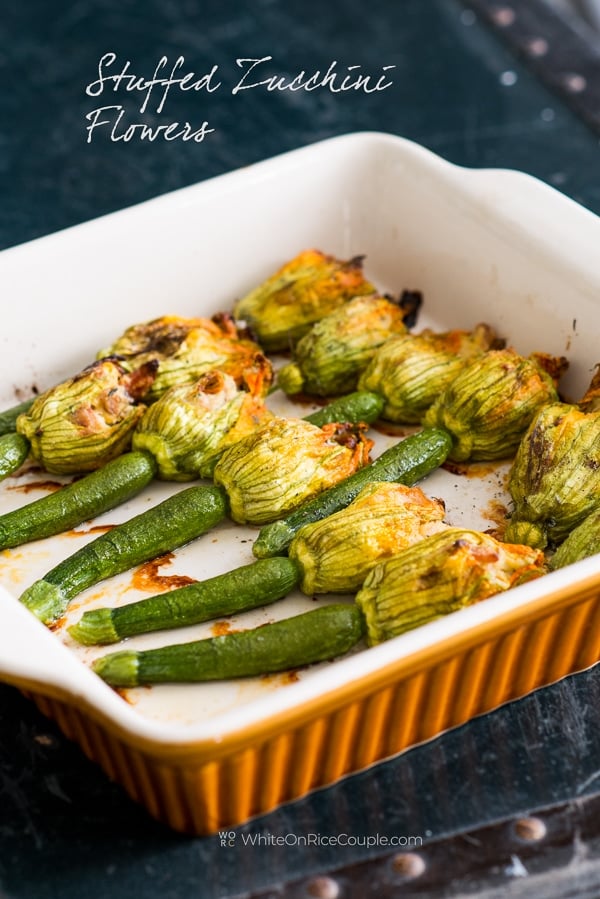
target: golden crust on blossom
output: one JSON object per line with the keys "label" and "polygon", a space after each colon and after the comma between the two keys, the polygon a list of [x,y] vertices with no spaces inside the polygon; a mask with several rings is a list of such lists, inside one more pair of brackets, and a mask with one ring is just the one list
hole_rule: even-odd
{"label": "golden crust on blossom", "polygon": [[94,363],[75,376],[47,391],[36,398],[29,410],[17,419],[17,430],[30,441],[32,456],[50,473],[69,474],[91,471],[101,467],[129,447],[133,430],[144,412],[145,407],[136,403],[136,396],[131,393],[133,377],[115,359],[104,359]]}
{"label": "golden crust on blossom", "polygon": [[232,376],[239,386],[243,385],[247,373],[257,370],[259,358],[265,394],[272,380],[271,365],[255,342],[240,335],[231,316],[220,314],[210,318],[185,318],[169,315],[129,327],[108,349],[102,351],[101,355],[115,355],[123,359],[125,364],[138,366],[152,361],[157,367],[156,376],[145,397],[149,401],[157,400],[169,387],[192,383],[207,371],[218,369]]}
{"label": "golden crust on blossom", "polygon": [[306,594],[335,592],[340,593],[354,592],[360,588],[368,572],[381,560],[446,527],[443,523],[445,509],[442,500],[428,498],[420,488],[387,482],[372,482],[363,488],[354,501],[345,508],[323,520],[301,527],[289,546],[289,557],[295,560],[303,573],[301,587]]}
{"label": "golden crust on blossom", "polygon": [[245,322],[265,351],[277,351],[289,349],[307,332],[312,325],[354,297],[374,293],[375,287],[366,280],[362,272],[362,257],[356,257],[344,262],[312,248],[300,253],[235,304],[234,313],[237,320]]}
{"label": "golden crust on blossom", "polygon": [[437,618],[478,602],[545,573],[546,569],[543,553],[530,547],[501,543],[489,535],[460,528],[449,528],[414,545],[374,566],[355,599],[365,615],[369,644],[378,643],[422,625]]}
{"label": "golden crust on blossom", "polygon": [[[151,452],[158,464],[159,477],[167,480],[184,481],[202,477],[210,477],[217,460],[226,447],[255,430],[271,416],[261,396],[238,388],[234,379],[228,373],[211,369],[194,382],[170,388],[146,411],[133,436],[133,448]],[[250,379],[255,388],[262,392],[262,380],[258,377]]]}
{"label": "golden crust on blossom", "polygon": [[354,472],[367,463],[372,443],[365,435],[363,426],[328,424],[323,429],[301,419],[273,418],[252,434],[235,443],[224,452],[214,470],[214,481],[226,489],[229,498],[232,519],[240,523],[262,524],[275,520]]}

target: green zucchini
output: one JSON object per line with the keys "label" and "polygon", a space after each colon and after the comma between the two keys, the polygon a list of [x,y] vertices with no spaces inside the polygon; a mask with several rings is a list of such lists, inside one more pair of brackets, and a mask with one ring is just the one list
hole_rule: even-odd
{"label": "green zucchini", "polygon": [[406,438],[387,450],[377,459],[343,481],[325,491],[285,517],[262,527],[253,546],[253,554],[258,558],[265,558],[280,554],[285,551],[297,531],[306,524],[321,520],[348,505],[366,484],[372,481],[396,481],[410,487],[443,464],[452,446],[452,439],[446,430],[430,428]]}
{"label": "green zucchini", "polygon": [[276,557],[249,564],[201,582],[192,584],[116,608],[99,608],[85,612],[77,623],[67,629],[73,638],[84,644],[109,644],[137,634],[190,625],[269,604],[287,595],[300,581],[300,571],[292,560],[284,557]]}
{"label": "green zucchini", "polygon": [[366,631],[362,614],[356,605],[335,604],[321,607],[299,615],[252,629],[184,644],[173,645],[146,651],[121,651],[103,656],[92,663],[92,669],[108,683],[114,686],[133,686],[156,683],[208,681],[253,676],[287,670],[336,657],[348,651],[360,641]]}
{"label": "green zucchini", "polygon": [[35,399],[35,397],[33,397],[15,406],[0,412],[0,435],[11,433],[15,431],[16,422],[19,415],[28,411]]}
{"label": "green zucchini", "polygon": [[29,452],[29,441],[24,437],[17,433],[7,433],[0,437],[0,480],[2,480],[18,469],[23,463],[27,457]]}
{"label": "green zucchini", "polygon": [[20,598],[21,602],[46,624],[52,623],[64,614],[71,599],[87,588],[103,580],[174,549],[196,538],[220,522],[227,513],[228,504],[225,492],[216,486],[195,486],[180,492],[100,536],[64,560],[24,592]]}
{"label": "green zucchini", "polygon": [[334,400],[315,412],[305,416],[304,420],[320,427],[332,422],[373,423],[380,415],[384,406],[384,399],[378,394],[367,391],[357,391]]}
{"label": "green zucchini", "polygon": [[143,452],[130,452],[108,463],[103,469],[93,472],[52,494],[41,498],[23,507],[0,516],[0,550],[21,545],[28,542],[57,534],[115,507],[139,493],[153,478],[156,472],[156,463],[150,454]]}

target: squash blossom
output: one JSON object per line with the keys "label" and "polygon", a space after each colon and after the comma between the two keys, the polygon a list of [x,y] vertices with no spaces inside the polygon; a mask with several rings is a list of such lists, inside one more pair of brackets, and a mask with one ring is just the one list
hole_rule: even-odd
{"label": "squash blossom", "polygon": [[106,358],[93,363],[77,375],[54,387],[37,397],[27,412],[20,415],[16,423],[16,430],[30,441],[32,455],[48,472],[58,474],[73,474],[98,469],[129,448],[133,430],[144,413],[145,407],[137,403],[138,398],[146,394],[154,376],[155,367],[151,362],[132,372],[127,372],[117,359]]}
{"label": "squash blossom", "polygon": [[252,367],[255,354],[261,350],[256,343],[242,336],[231,317],[226,314],[217,314],[212,319],[202,318],[183,318],[176,316],[166,316],[129,327],[107,350],[101,351],[100,355],[113,354],[122,358],[126,366],[137,365],[150,361],[158,365],[156,377],[144,399],[149,402],[155,401],[170,387],[183,384],[192,384],[207,371],[218,369],[232,376],[238,385],[242,385],[245,371]]}
{"label": "squash blossom", "polygon": [[302,419],[284,419],[277,417],[268,422],[252,434],[240,440],[225,450],[214,468],[214,482],[224,487],[229,497],[231,518],[238,523],[261,524],[273,521],[329,487],[353,473],[368,462],[372,441],[365,436],[366,425],[328,424],[320,428]]}
{"label": "squash blossom", "polygon": [[600,506],[597,506],[593,512],[583,519],[581,523],[571,531],[569,535],[558,548],[550,560],[550,569],[557,569],[576,562],[600,552]]}
{"label": "squash blossom", "polygon": [[365,279],[362,272],[362,257],[355,257],[347,261],[340,261],[319,251],[310,249],[302,252],[234,305],[234,313],[236,320],[245,322],[265,350],[269,352],[289,349],[306,333],[312,325],[354,297],[375,293],[375,287]]}
{"label": "squash blossom", "polygon": [[425,426],[445,428],[451,435],[454,442],[449,458],[458,461],[485,461],[510,457],[516,450],[523,435],[537,412],[546,404],[558,401],[555,383],[559,374],[566,366],[566,360],[534,354],[527,358],[520,356],[512,349],[490,351],[477,357],[463,367],[425,414],[422,421]]}
{"label": "squash blossom", "polygon": [[375,295],[363,297],[356,297],[322,319],[299,341],[294,351],[294,361],[280,369],[276,382],[286,394],[291,395],[303,392],[310,395],[327,396],[348,393],[355,390],[360,374],[373,356],[377,348],[394,336],[407,333],[404,321],[404,311],[399,304],[387,298]]}
{"label": "squash blossom", "polygon": [[561,403],[554,403],[543,408],[533,420],[518,449],[509,476],[509,491],[514,503],[514,510],[505,533],[506,540],[517,540],[532,546],[543,548],[549,543],[559,543],[596,508],[600,505],[600,411],[587,411],[586,395],[580,406]]}
{"label": "squash blossom", "polygon": [[368,644],[374,645],[544,574],[545,569],[543,552],[525,546],[504,544],[484,533],[456,528],[449,528],[442,532],[426,538],[376,565],[368,575],[355,600],[366,617]]}
{"label": "squash blossom", "polygon": [[351,504],[325,519],[302,527],[291,542],[289,549],[289,557],[297,563],[302,574],[301,588],[304,593],[354,593],[360,588],[368,572],[381,560],[446,527],[442,522],[446,508],[441,500],[428,498],[419,487],[407,487],[399,483],[373,482],[366,485]]}
{"label": "squash blossom", "polygon": [[[166,480],[184,481],[202,477],[211,477],[216,462],[225,448],[258,428],[272,415],[263,402],[263,383],[258,373],[254,372],[251,381],[253,389],[240,390],[231,376],[217,370],[204,373],[194,384],[172,387],[148,408],[137,427],[132,439],[133,449],[149,451],[157,461],[159,477]],[[266,367],[267,382],[270,380],[270,368],[264,356],[258,354]]]}
{"label": "squash blossom", "polygon": [[417,335],[408,334],[392,338],[379,348],[370,363],[359,379],[359,388],[379,393],[385,400],[382,418],[399,423],[419,423],[427,410],[470,359],[502,344],[490,327],[484,324],[478,324],[473,331],[455,330],[443,333],[436,333],[428,329]]}

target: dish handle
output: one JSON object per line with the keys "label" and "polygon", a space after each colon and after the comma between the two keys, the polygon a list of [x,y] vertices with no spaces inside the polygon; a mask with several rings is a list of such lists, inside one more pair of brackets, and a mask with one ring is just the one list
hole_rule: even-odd
{"label": "dish handle", "polygon": [[82,667],[78,660],[39,620],[4,589],[0,586],[0,681],[24,689],[33,689],[41,694],[54,696],[74,693],[73,685],[81,679]]}

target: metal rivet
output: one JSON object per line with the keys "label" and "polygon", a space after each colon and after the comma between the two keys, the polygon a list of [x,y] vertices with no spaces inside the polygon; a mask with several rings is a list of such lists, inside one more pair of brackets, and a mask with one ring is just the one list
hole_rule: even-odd
{"label": "metal rivet", "polygon": [[395,872],[407,878],[416,878],[422,874],[425,870],[426,866],[425,860],[419,855],[415,853],[398,853],[393,857],[392,866]]}
{"label": "metal rivet", "polygon": [[547,830],[545,823],[540,819],[536,817],[527,817],[515,820],[514,828],[516,835],[522,840],[532,842],[541,840],[546,836]]}
{"label": "metal rivet", "polygon": [[514,8],[508,7],[499,7],[493,10],[491,14],[494,23],[502,27],[507,27],[513,24],[516,18],[516,14]]}
{"label": "metal rivet", "polygon": [[340,888],[338,883],[330,877],[326,876],[320,876],[312,879],[307,886],[307,895],[316,899],[337,899],[340,894]]}
{"label": "metal rivet", "polygon": [[528,52],[531,56],[538,57],[545,56],[549,49],[549,43],[543,38],[533,38],[527,43],[526,48]]}
{"label": "metal rivet", "polygon": [[563,77],[563,82],[566,89],[574,93],[579,93],[585,90],[587,86],[586,78],[581,75],[573,73],[569,73]]}

